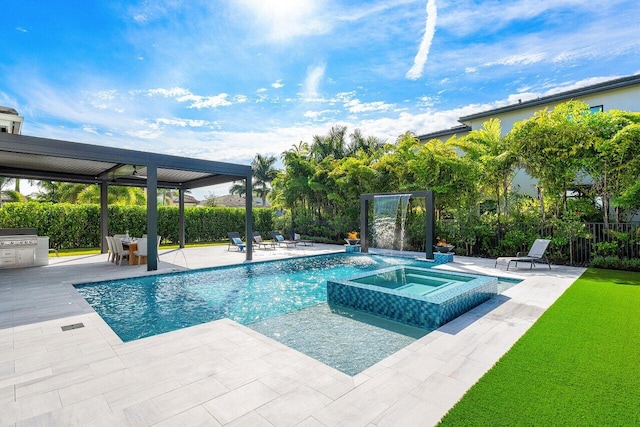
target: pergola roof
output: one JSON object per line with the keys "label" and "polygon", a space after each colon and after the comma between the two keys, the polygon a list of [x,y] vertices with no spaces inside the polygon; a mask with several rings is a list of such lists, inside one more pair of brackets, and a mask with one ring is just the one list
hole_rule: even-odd
{"label": "pergola roof", "polygon": [[[160,188],[180,189],[179,217],[180,247],[184,247],[184,190],[242,180],[246,181],[247,191],[245,222],[245,236],[252,236],[251,180],[252,176],[251,166],[158,154],[146,152],[6,133],[0,133],[0,176],[8,177],[92,184],[101,184],[101,237],[102,251],[106,252],[104,235],[107,236],[107,186],[118,185],[145,187],[153,194]],[[149,240],[156,241],[158,227],[158,212],[155,198],[147,198],[147,232]],[[157,246],[148,245],[148,270],[157,270]],[[252,246],[251,239],[247,239],[246,260],[252,260]]]}
{"label": "pergola roof", "polygon": [[156,165],[157,169],[157,187],[164,188],[189,189],[241,180],[251,176],[251,166],[174,156],[124,149],[5,133],[0,133],[0,176],[81,183],[96,183],[107,182],[111,185],[146,187],[146,166]]}

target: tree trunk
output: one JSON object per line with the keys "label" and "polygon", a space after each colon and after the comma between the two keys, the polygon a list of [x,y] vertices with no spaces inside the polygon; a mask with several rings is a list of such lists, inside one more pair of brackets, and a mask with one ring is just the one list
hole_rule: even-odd
{"label": "tree trunk", "polygon": [[543,191],[542,187],[536,186],[538,193],[538,197],[540,202],[541,218],[541,236],[543,233],[543,229],[545,221],[546,221],[545,214],[544,202]]}

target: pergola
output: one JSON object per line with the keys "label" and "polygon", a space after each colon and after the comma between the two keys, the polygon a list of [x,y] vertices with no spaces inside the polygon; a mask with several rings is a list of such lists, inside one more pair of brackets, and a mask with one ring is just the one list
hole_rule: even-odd
{"label": "pergola", "polygon": [[[247,189],[245,223],[246,236],[252,236],[252,171],[250,166],[159,154],[146,152],[6,133],[0,133],[0,176],[100,185],[101,250],[104,254],[107,250],[104,237],[108,232],[107,190],[109,185],[142,187],[147,189],[147,238],[155,243],[158,233],[158,215],[156,195],[158,188],[179,190],[179,245],[185,247],[184,192],[190,189],[236,181],[245,180]],[[157,245],[149,245],[147,271],[157,270]],[[252,239],[247,237],[246,260],[252,260]]]}

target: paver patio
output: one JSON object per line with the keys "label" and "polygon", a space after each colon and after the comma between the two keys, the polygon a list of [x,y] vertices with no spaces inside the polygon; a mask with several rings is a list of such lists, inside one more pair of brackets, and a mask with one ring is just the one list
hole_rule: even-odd
{"label": "paver patio", "polygon": [[[212,425],[245,426],[394,426],[435,424],[577,278],[585,269],[555,266],[551,269],[517,269],[509,274],[526,280],[353,377],[342,373],[231,320],[223,319],[124,344],[74,289],[71,284],[149,274],[144,266],[115,266],[106,261],[106,255],[89,256],[54,258],[49,266],[24,269],[0,270],[0,425],[141,426]],[[220,246],[184,249],[180,251],[161,251],[159,272],[241,263],[245,255]],[[254,251],[254,261],[341,251],[340,246],[318,244],[299,248]],[[494,260],[456,257],[455,262],[438,268],[476,273],[508,275],[504,270],[493,269]],[[83,322],[84,327],[63,332],[61,326]]]}

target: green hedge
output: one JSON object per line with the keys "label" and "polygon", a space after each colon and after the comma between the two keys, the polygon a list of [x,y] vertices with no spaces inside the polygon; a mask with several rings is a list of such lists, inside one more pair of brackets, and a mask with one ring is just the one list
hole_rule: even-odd
{"label": "green hedge", "polygon": [[[6,203],[0,210],[0,228],[37,228],[38,235],[49,236],[51,246],[60,249],[100,247],[100,209],[97,205],[37,203]],[[244,234],[245,224],[245,210],[241,208],[213,207],[185,207],[185,243],[208,242],[227,239],[227,231],[238,231]],[[133,236],[140,236],[146,232],[146,208],[137,206],[125,206],[113,205],[108,208],[109,227],[107,232],[111,235],[128,232]],[[179,230],[178,217],[178,207],[162,206],[158,208],[158,232],[165,242],[177,243]],[[253,209],[253,229],[265,234],[274,228],[273,211],[265,208]]]}

